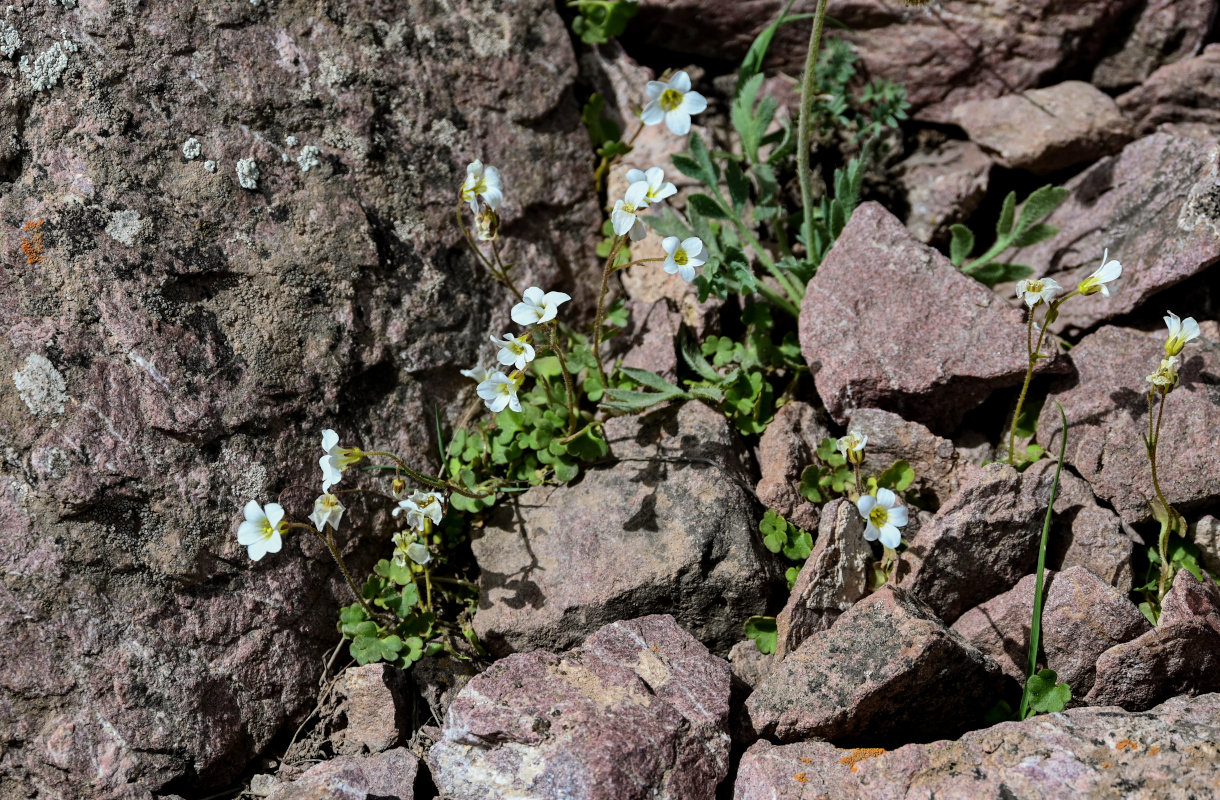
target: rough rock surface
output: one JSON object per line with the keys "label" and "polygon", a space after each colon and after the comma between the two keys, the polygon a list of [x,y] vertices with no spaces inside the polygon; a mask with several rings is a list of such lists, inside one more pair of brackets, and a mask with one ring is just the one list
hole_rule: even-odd
{"label": "rough rock surface", "polygon": [[[943,0],[930,8],[914,8],[886,0],[831,0],[826,13],[840,24],[826,31],[852,41],[861,57],[862,72],[870,78],[888,78],[904,85],[919,120],[949,123],[952,108],[967,100],[998,96],[1048,83],[1054,77],[1092,64],[1106,46],[1108,35],[1137,4],[1136,0],[1101,0],[1085,3],[1064,3],[1047,0],[1025,2],[1019,7],[966,0]],[[759,32],[775,19],[784,3],[780,0],[640,0],[641,13],[631,24],[646,32],[651,43],[668,51],[693,53],[739,62]],[[790,74],[800,74],[808,44],[809,22],[782,25],[770,50],[770,59]],[[816,0],[797,0],[790,13],[813,12]]]}
{"label": "rough rock surface", "polygon": [[998,666],[942,623],[927,606],[902,589],[886,586],[842,615],[828,630],[815,634],[772,669],[745,703],[750,725],[757,736],[787,742],[813,737],[856,744],[884,744],[956,735],[978,721],[980,709],[1000,692],[1003,677]]}
{"label": "rough rock surface", "polygon": [[876,202],[859,206],[809,284],[800,310],[799,331],[802,352],[813,373],[816,387],[831,416],[844,424],[854,408],[882,407],[936,430],[952,430],[965,412],[984,400],[993,389],[1021,383],[1028,358],[1019,336],[1005,334],[1023,328],[1021,316],[986,287],[961,273],[942,254],[918,241],[897,219]]}
{"label": "rough rock surface", "polygon": [[[1036,575],[1030,574],[1021,579],[1013,588],[963,613],[951,626],[952,630],[962,636],[969,644],[992,658],[1009,677],[1023,682],[1026,665]],[[1043,590],[1048,590],[1053,581],[1054,573],[1047,571]]]}
{"label": "rough rock surface", "polygon": [[862,408],[851,411],[849,430],[868,436],[862,471],[863,475],[878,474],[891,467],[895,461],[906,460],[916,475],[910,490],[919,494],[933,508],[939,508],[959,486],[959,469],[969,469],[957,452],[952,441],[935,435],[924,426],[904,419],[898,415],[881,409]]}
{"label": "rough rock surface", "polygon": [[1118,705],[1131,710],[1144,710],[1173,695],[1220,691],[1220,589],[1209,579],[1202,583],[1183,569],[1176,576],[1172,587],[1162,602],[1162,614],[1155,629],[1131,641],[1114,646],[1101,655],[1096,664],[1096,678],[1093,688],[1085,699],[1090,705]]}
{"label": "rough rock surface", "polygon": [[1079,81],[1069,81],[1053,86],[995,98],[966,102],[956,107],[953,113],[954,121],[964,129],[969,137],[1002,166],[1044,174],[1092,161],[1121,149],[1132,137],[1131,125],[1123,115],[1114,100],[1090,84]]}
{"label": "rough rock surface", "polygon": [[274,787],[267,796],[267,800],[413,800],[415,780],[419,769],[419,759],[407,749],[400,747],[367,757],[342,756],[316,764],[291,783],[282,783]]}
{"label": "rough rock surface", "polygon": [[1218,5],[1212,0],[1148,0],[1142,7],[1129,32],[1118,49],[1102,58],[1094,69],[1091,79],[1092,84],[1106,90],[1123,89],[1143,82],[1159,68],[1187,59],[1197,53],[1216,19]]}
{"label": "rough rock surface", "polygon": [[711,800],[728,770],[730,669],[726,662],[713,656],[668,616],[653,616],[607,626],[591,636],[581,648],[562,655],[543,651],[510,655],[471,681],[459,694],[447,713],[441,739],[426,757],[440,795],[455,800],[490,800],[501,797],[578,798],[593,800]]}
{"label": "rough rock surface", "polygon": [[[333,3],[295,0],[260,5],[236,0],[205,4],[32,4],[4,17],[20,31],[21,50],[0,65],[5,136],[0,165],[5,270],[0,275],[0,522],[5,534],[0,634],[23,657],[0,676],[0,778],[65,796],[74,785],[98,797],[152,791],[177,778],[204,789],[225,783],[315,700],[320,653],[333,642],[336,606],[346,592],[325,549],[295,534],[281,552],[253,565],[234,537],[242,504],[255,497],[264,503],[289,484],[316,484],[319,430],[335,426],[346,441],[383,445],[419,461],[432,457],[432,410],[468,383],[456,373],[486,352],[489,321],[507,319],[507,298],[489,286],[451,220],[467,161],[477,156],[502,168],[507,193],[501,230],[509,257],[552,286],[572,289],[569,272],[596,264],[588,233],[600,224],[596,200],[587,185],[588,156],[572,88],[577,70],[567,32],[552,2],[463,0],[445,6],[411,2],[407,14],[378,2]],[[62,72],[17,70],[64,40]],[[248,157],[260,166],[257,190],[239,187],[235,164]],[[318,165],[304,172],[297,161],[306,145],[319,148]],[[286,497],[290,513],[305,515],[312,494]],[[201,157],[188,161],[180,148],[189,137],[201,143]],[[549,208],[545,226],[530,212]]]}
{"label": "rough rock surface", "polygon": [[863,537],[865,523],[853,503],[845,499],[835,499],[824,505],[814,548],[802,567],[785,606],[776,619],[778,638],[775,657],[778,661],[816,632],[827,629],[844,612],[851,608],[867,591],[872,550]]}
{"label": "rough rock surface", "polygon": [[805,468],[813,464],[818,446],[829,434],[820,414],[811,404],[797,401],[782,406],[760,437],[756,454],[761,476],[755,490],[759,501],[798,527],[814,532],[819,522],[819,507],[805,499],[799,492],[800,479]]}
{"label": "rough rock surface", "polygon": [[694,636],[723,654],[740,638],[742,619],[765,612],[774,559],[761,545],[756,505],[738,459],[741,445],[721,413],[695,401],[640,418],[619,417],[606,424],[606,436],[617,464],[588,470],[578,484],[562,487],[538,487],[521,494],[518,503],[507,504],[472,544],[481,571],[479,608],[473,621],[476,632],[493,653],[573,646],[602,625],[640,613],[672,613]]}
{"label": "rough rock surface", "polygon": [[[1163,355],[1164,330],[1148,333],[1109,325],[1082,339],[1071,352],[1079,375],[1074,386],[1052,394],[1051,399],[1063,404],[1069,431],[1065,460],[1091,485],[1094,492],[1130,524],[1151,519],[1148,501],[1155,496],[1143,436],[1149,427],[1145,377],[1155,371]],[[1201,338],[1189,343],[1181,354],[1180,384],[1167,398],[1157,459],[1161,485],[1169,502],[1184,513],[1220,501],[1220,458],[1215,447],[1216,431],[1220,429],[1220,399],[1215,390],[1215,376],[1220,374],[1220,330],[1213,322],[1203,321]],[[1047,450],[1057,452],[1061,424],[1053,403],[1049,399],[1038,421],[1039,438],[1048,442]]]}
{"label": "rough rock surface", "polygon": [[975,143],[950,139],[932,150],[920,150],[897,166],[897,176],[905,195],[908,208],[906,224],[916,238],[927,243],[948,238],[950,225],[966,222],[982,200],[988,187],[992,161]]}
{"label": "rough rock surface", "polygon": [[1199,56],[1164,66],[1151,75],[1148,79],[1117,99],[1120,108],[1134,123],[1137,134],[1143,135],[1151,133],[1162,123],[1201,123],[1210,127],[1214,135],[1220,136],[1220,43],[1207,46]]}
{"label": "rough rock surface", "polygon": [[1210,515],[1206,515],[1199,518],[1190,528],[1191,539],[1200,549],[1200,560],[1204,567],[1215,574],[1220,574],[1220,519]]}
{"label": "rough rock surface", "polygon": [[1133,714],[1114,708],[1080,708],[967,733],[958,741],[911,744],[891,752],[845,751],[823,742],[804,742],[779,746],[760,740],[743,755],[736,781],[733,800],[883,800],[920,797],[941,800],[979,800],[983,798],[1019,798],[1023,800],[1061,800],[1066,797],[1096,800],[1131,798],[1186,800],[1215,796],[1216,761],[1220,754],[1220,693],[1191,698],[1175,698],[1145,713]]}
{"label": "rough rock surface", "polygon": [[340,754],[376,753],[384,751],[403,743],[410,735],[410,701],[407,674],[403,671],[383,663],[352,667],[344,672],[340,689],[346,700],[345,709],[346,727],[342,732],[344,738],[338,748]]}
{"label": "rough rock surface", "polygon": [[995,463],[963,472],[961,487],[915,535],[903,556],[899,584],[929,605],[941,618],[950,623],[970,608],[1011,588],[1034,567],[1051,485],[1050,477],[1026,476],[1005,464]]}
{"label": "rough rock surface", "polygon": [[1100,322],[1134,310],[1158,292],[1199,273],[1220,259],[1220,141],[1164,132],[1152,134],[1129,144],[1120,154],[1103,159],[1067,182],[1070,195],[1045,221],[1060,228],[1059,233],[1048,241],[1015,251],[1011,260],[1031,266],[1038,275],[1049,275],[1069,290],[1099,267],[1105,250],[1125,268],[1116,285],[1118,291],[1108,299],[1098,294],[1070,300],[1061,307],[1056,329],[1073,327],[1087,329]]}
{"label": "rough rock surface", "polygon": [[[1123,592],[1131,591],[1134,579],[1132,561],[1137,546],[1142,544],[1138,534],[1113,511],[1100,505],[1090,486],[1069,467],[1062,470],[1055,500],[1047,557],[1047,567],[1058,570],[1081,565]],[[1043,459],[1026,469],[1026,476],[1047,476],[1052,480],[1056,463],[1050,459]]]}
{"label": "rough rock surface", "polygon": [[775,661],[774,654],[765,654],[758,650],[756,643],[752,640],[745,640],[734,645],[730,650],[729,659],[731,670],[733,677],[752,690],[765,676]]}

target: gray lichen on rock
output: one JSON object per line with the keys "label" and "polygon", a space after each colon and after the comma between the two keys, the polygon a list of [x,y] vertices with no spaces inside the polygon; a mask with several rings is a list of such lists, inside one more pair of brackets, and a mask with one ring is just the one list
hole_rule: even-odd
{"label": "gray lichen on rock", "polygon": [[239,185],[243,188],[253,190],[258,189],[258,182],[260,175],[258,166],[254,158],[245,158],[238,161],[236,166],[236,170]]}
{"label": "gray lichen on rock", "polygon": [[131,246],[135,241],[144,226],[144,222],[136,210],[124,210],[115,212],[106,228],[106,232],[110,237],[124,245]]}
{"label": "gray lichen on rock", "polygon": [[13,25],[6,20],[0,19],[0,54],[7,58],[12,57],[22,44],[19,32]]}
{"label": "gray lichen on rock", "polygon": [[49,359],[37,353],[27,356],[23,367],[13,373],[13,380],[19,395],[31,412],[37,416],[62,415],[65,410],[64,402],[68,399],[65,380]]}
{"label": "gray lichen on rock", "polygon": [[22,57],[19,64],[20,71],[29,77],[33,90],[37,92],[49,90],[57,84],[68,67],[68,56],[79,49],[71,40],[65,39],[52,45],[33,59],[27,55]]}

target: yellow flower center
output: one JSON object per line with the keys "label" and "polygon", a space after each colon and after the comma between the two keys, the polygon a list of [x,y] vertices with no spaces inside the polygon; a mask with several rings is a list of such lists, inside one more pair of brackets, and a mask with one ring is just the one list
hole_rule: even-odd
{"label": "yellow flower center", "polygon": [[889,515],[887,509],[879,505],[873,508],[869,513],[868,518],[870,523],[875,527],[880,528],[887,524]]}
{"label": "yellow flower center", "polygon": [[629,214],[634,214],[638,208],[636,206],[629,203],[624,202],[622,206],[623,211]]}
{"label": "yellow flower center", "polygon": [[1039,294],[1045,289],[1043,282],[1039,280],[1029,280],[1026,285],[1026,292],[1029,293]]}
{"label": "yellow flower center", "polygon": [[669,88],[662,93],[659,99],[659,105],[665,112],[669,112],[678,108],[681,104],[683,100],[683,94],[675,89]]}
{"label": "yellow flower center", "polygon": [[260,535],[265,540],[271,539],[277,532],[282,532],[285,527],[285,523],[281,522],[276,528],[272,526],[269,519],[264,518],[261,528]]}
{"label": "yellow flower center", "polygon": [[685,250],[679,248],[675,250],[672,257],[675,263],[680,266],[684,266],[688,264],[689,258]]}

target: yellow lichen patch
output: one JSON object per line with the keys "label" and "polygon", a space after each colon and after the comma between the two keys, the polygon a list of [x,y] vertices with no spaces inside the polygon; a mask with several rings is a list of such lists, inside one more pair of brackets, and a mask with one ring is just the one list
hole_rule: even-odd
{"label": "yellow lichen patch", "polygon": [[846,755],[840,759],[840,763],[850,766],[852,772],[857,772],[857,766],[861,761],[879,756],[887,752],[882,748],[854,748]]}

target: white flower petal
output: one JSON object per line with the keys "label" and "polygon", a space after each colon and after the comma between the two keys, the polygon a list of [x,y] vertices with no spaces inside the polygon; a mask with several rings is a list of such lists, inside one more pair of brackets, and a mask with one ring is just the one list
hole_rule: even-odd
{"label": "white flower petal", "polygon": [[693,91],[686,94],[683,100],[682,104],[679,108],[689,116],[695,114],[705,111],[707,107],[707,99],[701,94]]}
{"label": "white flower petal", "polygon": [[269,540],[260,537],[257,541],[251,543],[247,546],[249,559],[258,562],[268,551]]}
{"label": "white flower petal", "polygon": [[691,118],[689,113],[688,113],[680,107],[665,114],[665,122],[670,131],[676,135],[683,136],[689,133],[691,126]]}
{"label": "white flower petal", "polygon": [[277,503],[270,503],[265,506],[265,512],[272,529],[278,529],[280,523],[283,519],[285,515],[285,511],[281,505]]}
{"label": "white flower petal", "polygon": [[659,81],[649,81],[646,85],[645,90],[646,96],[653,100],[659,98],[666,88],[668,88],[666,83]]}
{"label": "white flower petal", "polygon": [[877,504],[887,509],[892,509],[895,505],[897,500],[896,496],[892,490],[885,488],[880,488],[877,492]]}
{"label": "white flower petal", "polygon": [[672,256],[676,250],[680,245],[680,241],[678,237],[674,236],[668,236],[663,239],[661,243],[662,248],[668,255]]}
{"label": "white flower petal", "polygon": [[239,526],[237,535],[239,544],[244,546],[248,546],[255,541],[262,538],[262,525],[254,521],[245,521]]}
{"label": "white flower petal", "polygon": [[338,444],[339,440],[339,435],[333,430],[327,429],[322,432],[322,449],[328,452]]}
{"label": "white flower petal", "polygon": [[881,536],[881,531],[870,522],[867,525],[863,535],[866,541],[875,541]]}
{"label": "white flower petal", "polygon": [[645,172],[635,168],[633,168],[626,171],[625,178],[629,185],[642,181],[646,181],[647,179]]}
{"label": "white flower petal", "polygon": [[883,545],[891,549],[895,549],[899,547],[901,543],[901,534],[897,527],[891,524],[885,524],[880,530],[880,538]]}
{"label": "white flower petal", "polygon": [[869,494],[861,496],[857,502],[857,507],[859,512],[863,517],[867,518],[869,514],[877,504],[877,498]]}
{"label": "white flower petal", "polygon": [[902,505],[897,505],[888,511],[888,520],[890,524],[898,527],[902,527],[908,524],[909,520],[909,513],[907,508]]}
{"label": "white flower petal", "polygon": [[692,262],[688,262],[687,264],[678,267],[678,272],[683,280],[688,283],[692,282],[696,276],[695,267],[702,264],[702,262],[697,265]]}
{"label": "white flower petal", "polygon": [[690,92],[691,88],[691,81],[689,75],[684,70],[679,70],[673,75],[668,84],[668,88],[672,88],[679,92],[684,94]]}
{"label": "white flower petal", "polygon": [[641,114],[641,122],[647,126],[661,123],[665,118],[665,113],[658,101],[654,100],[646,105]]}

